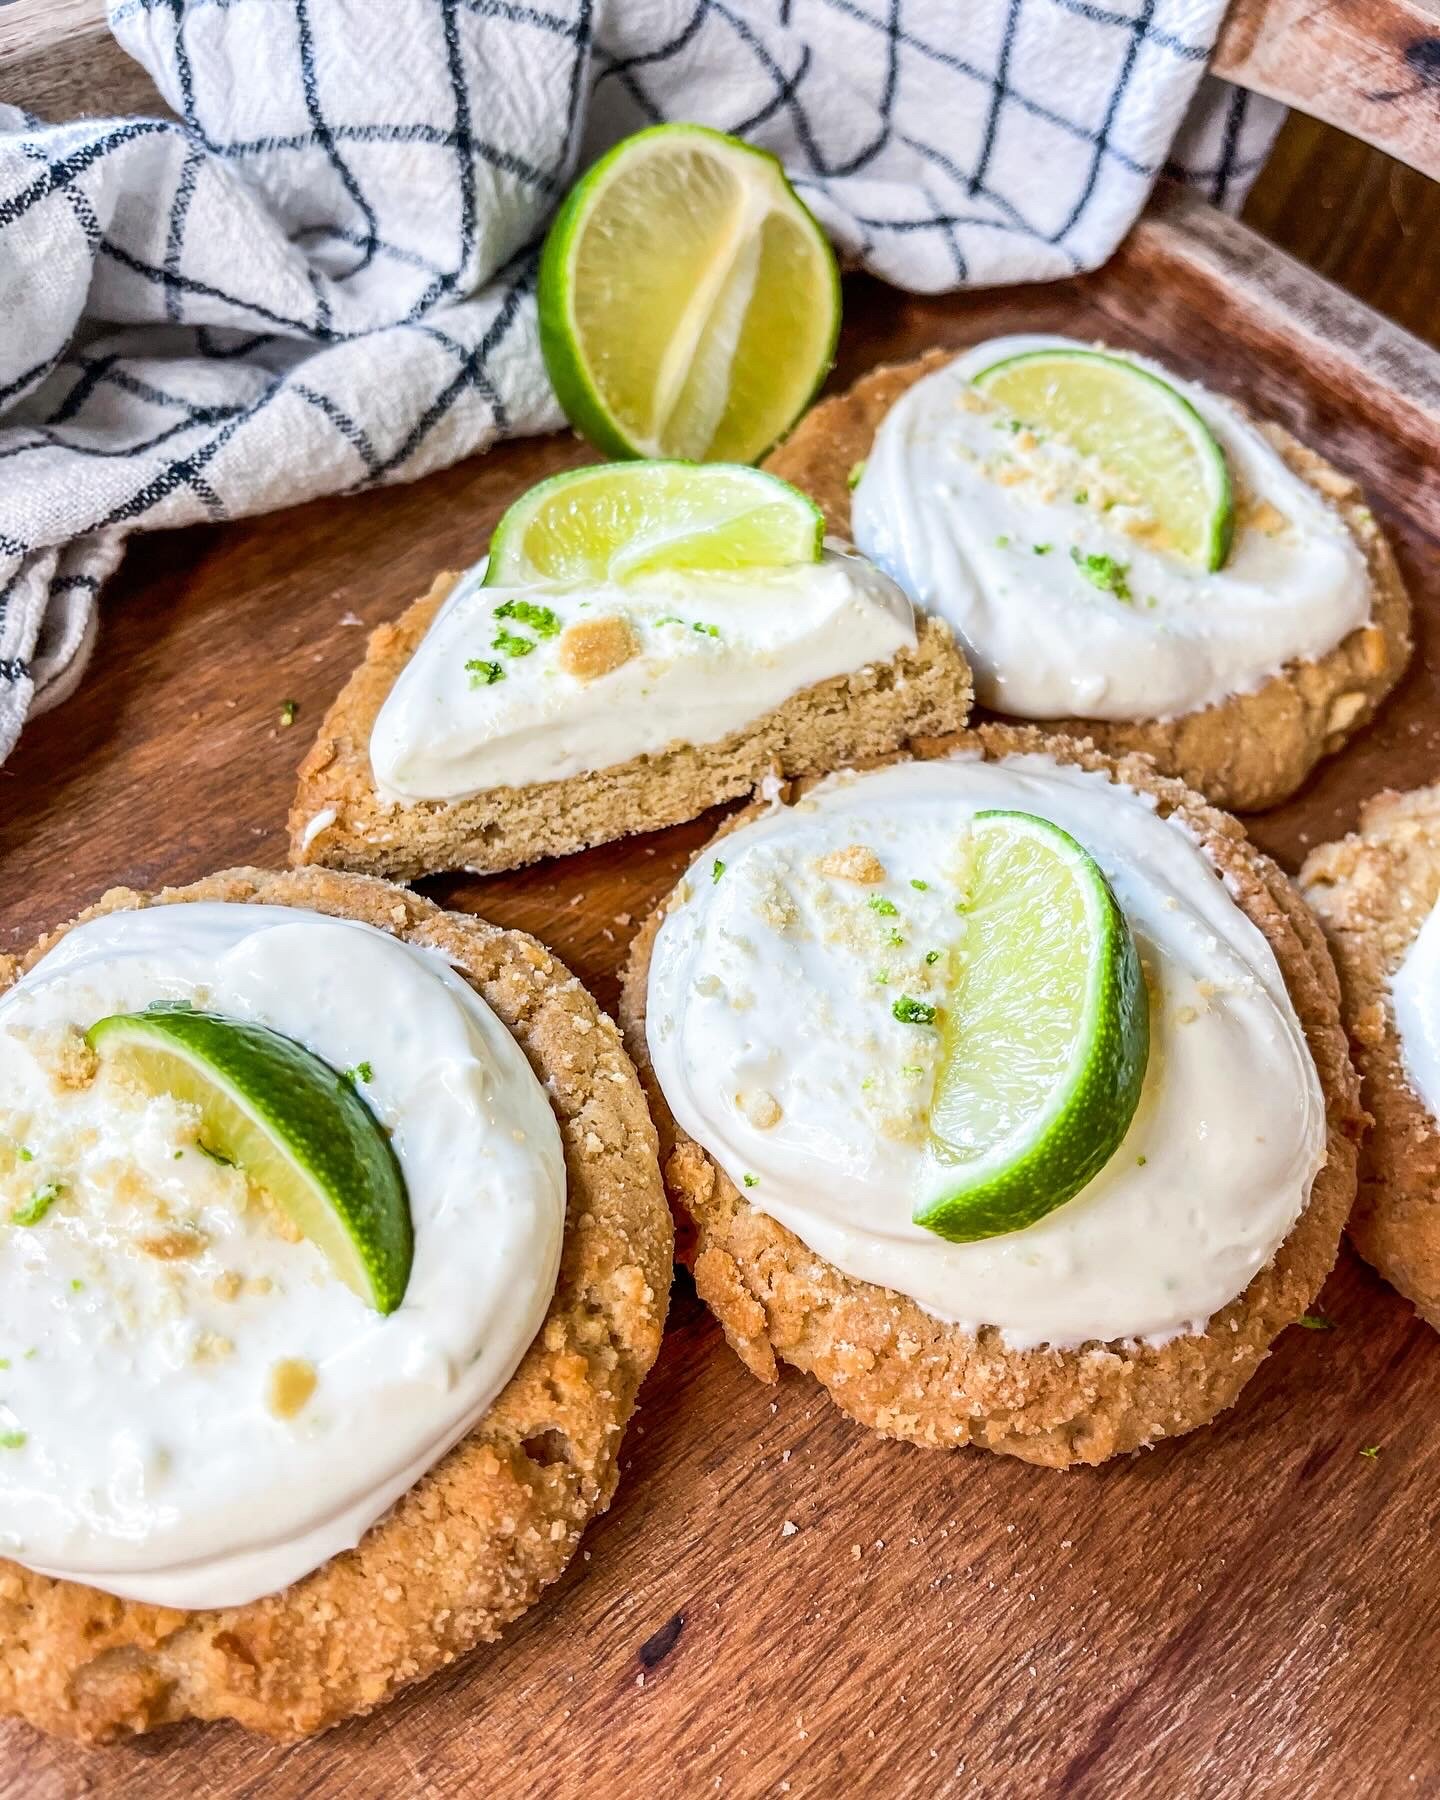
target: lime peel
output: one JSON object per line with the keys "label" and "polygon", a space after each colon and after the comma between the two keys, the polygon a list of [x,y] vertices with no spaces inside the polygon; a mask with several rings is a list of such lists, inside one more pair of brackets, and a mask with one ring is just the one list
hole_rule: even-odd
{"label": "lime peel", "polygon": [[641,130],[614,147],[588,170],[563,202],[545,241],[537,282],[541,348],[557,396],[571,424],[611,456],[675,456],[746,462],[758,460],[803,412],[831,364],[841,315],[838,265],[829,243],[770,153],[707,127],[677,122]]}
{"label": "lime peel", "polygon": [[[558,474],[532,488],[506,511],[492,536],[484,586],[511,587],[545,582],[624,581],[664,571],[725,572],[814,564],[823,552],[824,518],[812,501],[778,477],[738,464],[699,464],[673,460],[600,464]],[[527,624],[550,609],[511,599],[496,609],[496,615]],[[699,624],[694,629],[716,635],[714,628]]]}
{"label": "lime peel", "polygon": [[154,1091],[165,1092],[199,1109],[199,1146],[216,1159],[233,1164],[265,1191],[307,1239],[322,1252],[336,1275],[383,1315],[395,1311],[403,1299],[413,1259],[413,1227],[404,1178],[389,1139],[353,1083],[293,1039],[255,1023],[198,1010],[187,1004],[159,1004],[140,1012],[103,1017],[85,1034],[92,1049]]}
{"label": "lime peel", "polygon": [[1082,455],[1093,456],[1141,499],[1165,531],[1169,546],[1178,556],[1211,572],[1221,567],[1229,553],[1234,527],[1234,496],[1223,449],[1194,405],[1165,380],[1127,359],[1101,352],[1059,346],[1020,353],[991,365],[972,376],[974,385],[1030,426],[1055,434]]}
{"label": "lime peel", "polygon": [[952,1242],[966,1242],[1023,1229],[1076,1196],[1118,1150],[1139,1103],[1149,1051],[1148,997],[1133,936],[1101,869],[1073,837],[1048,821],[1020,812],[992,810],[975,814],[968,843],[967,929],[952,958],[955,974],[941,1017],[941,1056],[932,1103],[926,1196],[914,1211],[915,1222]]}

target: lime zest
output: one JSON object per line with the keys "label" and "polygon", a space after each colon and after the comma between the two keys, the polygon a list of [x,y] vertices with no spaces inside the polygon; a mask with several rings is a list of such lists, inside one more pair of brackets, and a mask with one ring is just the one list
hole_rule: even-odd
{"label": "lime zest", "polygon": [[498,619],[511,619],[532,629],[541,638],[558,636],[562,628],[561,620],[555,612],[548,607],[519,598],[513,598],[502,603],[495,608],[493,616]]}
{"label": "lime zest", "polygon": [[1071,547],[1071,559],[1083,577],[1100,591],[1112,593],[1121,602],[1128,604],[1134,599],[1127,581],[1129,567],[1107,553],[1084,553],[1077,547]]}
{"label": "lime zest", "polygon": [[937,1015],[937,1006],[906,994],[892,1004],[892,1014],[897,1021],[910,1024],[929,1025],[933,1023]]}
{"label": "lime zest", "polygon": [[37,1187],[26,1202],[22,1203],[10,1212],[10,1223],[22,1227],[31,1227],[40,1224],[64,1192],[64,1183],[50,1182]]}

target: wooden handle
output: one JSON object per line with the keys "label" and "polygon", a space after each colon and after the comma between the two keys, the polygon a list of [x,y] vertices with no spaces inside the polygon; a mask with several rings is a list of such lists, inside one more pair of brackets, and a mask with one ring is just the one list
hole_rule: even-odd
{"label": "wooden handle", "polygon": [[1291,0],[1232,0],[1213,56],[1212,71],[1245,88],[1278,99],[1375,146],[1435,179],[1440,177],[1440,0]]}

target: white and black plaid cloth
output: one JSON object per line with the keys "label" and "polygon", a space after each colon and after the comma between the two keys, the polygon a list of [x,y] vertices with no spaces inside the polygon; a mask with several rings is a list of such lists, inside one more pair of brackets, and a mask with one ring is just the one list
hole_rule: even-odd
{"label": "white and black plaid cloth", "polygon": [[1225,0],[479,0],[110,0],[112,30],[151,73],[179,119],[90,119],[54,126],[0,104],[0,760],[14,744],[28,710],[60,701],[78,680],[95,627],[95,597],[130,531],[231,517],[420,475],[508,435],[546,430],[560,422],[538,355],[533,290],[537,239],[576,168],[622,134],[658,119],[701,120],[774,149],[844,255],[894,283],[924,291],[1063,276],[1101,263],[1126,231],[1159,172],[1198,182],[1221,202],[1238,199],[1268,150],[1279,113],[1201,76]]}

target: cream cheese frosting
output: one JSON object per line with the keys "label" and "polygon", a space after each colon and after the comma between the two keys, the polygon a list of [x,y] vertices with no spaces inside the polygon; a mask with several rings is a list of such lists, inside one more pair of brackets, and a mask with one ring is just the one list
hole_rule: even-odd
{"label": "cream cheese frosting", "polygon": [[[656,938],[648,988],[646,1037],[659,1084],[678,1123],[713,1156],[749,1201],[846,1274],[910,1296],[931,1314],[969,1330],[997,1326],[1011,1347],[1170,1337],[1195,1330],[1242,1291],[1291,1230],[1326,1154],[1325,1104],[1317,1075],[1274,955],[1181,823],[1159,817],[1149,797],[1037,754],[988,763],[968,755],[827,778],[793,809],[777,806],[719,842],[683,881]],[[1050,819],[1079,839],[1102,866],[1134,931],[1151,992],[1152,1044],[1142,1101],[1119,1151],[1078,1196],[1026,1230],[974,1243],[950,1244],[912,1223],[912,1208],[936,1178],[926,1139],[940,1031],[897,1020],[891,1007],[902,994],[943,1005],[936,951],[960,941],[955,879],[966,820],[980,808],[1013,808]]]}
{"label": "cream cheese frosting", "polygon": [[[518,1366],[552,1299],[564,1226],[565,1174],[558,1129],[540,1084],[508,1030],[443,958],[362,924],[269,904],[192,903],[113,913],[74,928],[0,1002],[0,1277],[0,1555],[135,1600],[185,1608],[233,1606],[281,1589],[348,1547],[483,1415]],[[413,1269],[401,1308],[384,1318],[344,1285],[310,1243],[287,1234],[240,1174],[197,1149],[195,1112],[90,1064],[80,1034],[98,1017],[172,999],[272,1026],[355,1078],[391,1138],[407,1185],[416,1237]],[[27,1196],[54,1194],[40,1221],[25,1225]]]}
{"label": "cream cheese frosting", "polygon": [[917,641],[911,604],[893,580],[839,544],[828,543],[819,562],[763,572],[671,572],[633,577],[627,583],[487,589],[482,564],[462,577],[384,702],[371,733],[370,758],[378,792],[392,801],[457,800],[484,790],[564,779],[661,751],[677,742],[711,744],[747,726],[808,686],[892,657]]}
{"label": "cream cheese frosting", "polygon": [[[973,666],[979,700],[994,710],[1026,718],[1156,719],[1182,715],[1256,688],[1294,659],[1319,659],[1370,617],[1370,586],[1365,558],[1338,511],[1290,469],[1266,437],[1227,401],[1135,354],[1125,359],[1167,381],[1197,409],[1225,453],[1237,499],[1235,540],[1223,568],[1209,573],[1158,546],[1157,524],[1132,497],[1113,491],[1105,470],[1064,444],[1024,430],[970,382],[974,375],[1009,356],[1049,347],[1090,348],[1059,337],[1016,335],[981,344],[906,390],[883,420],[852,501],[854,540],[922,606],[950,620]],[[1121,571],[1125,597],[1092,584],[1074,558],[1109,557]]]}
{"label": "cream cheese frosting", "polygon": [[1425,920],[1391,981],[1391,999],[1401,1051],[1402,1064],[1410,1086],[1435,1118],[1440,1119],[1440,903],[1436,904]]}

